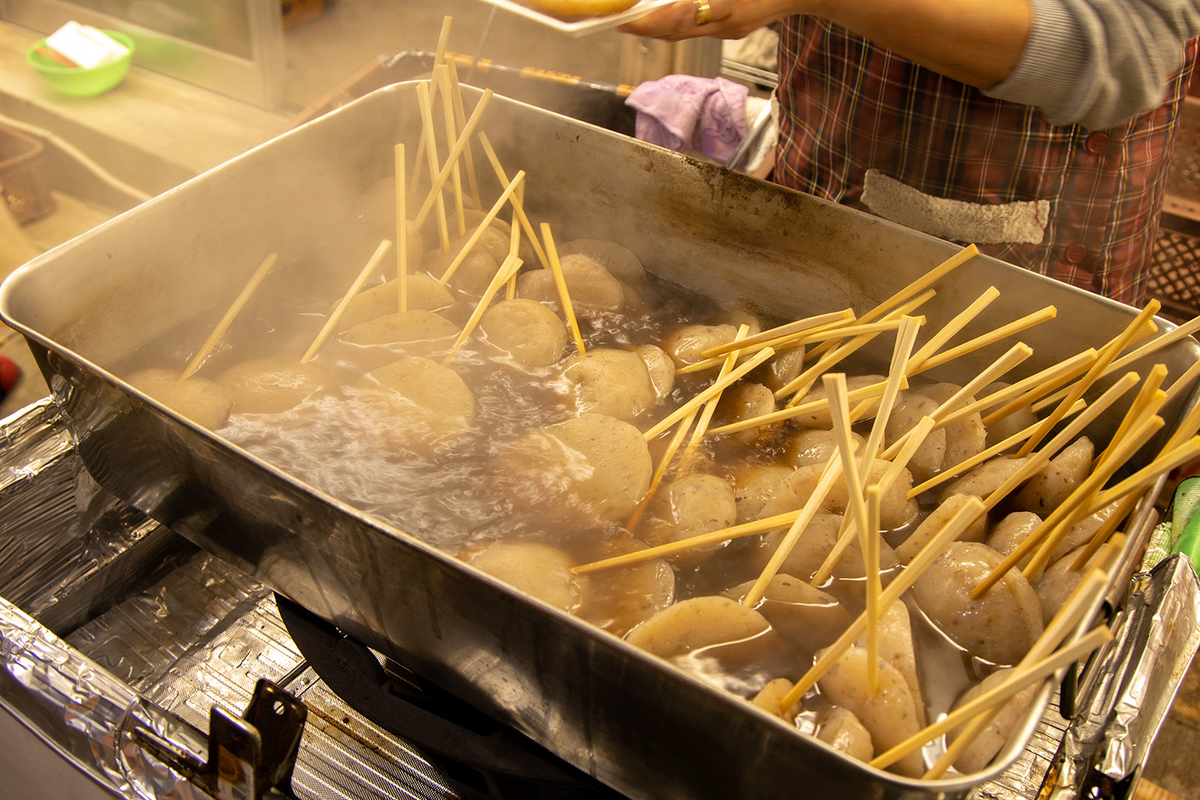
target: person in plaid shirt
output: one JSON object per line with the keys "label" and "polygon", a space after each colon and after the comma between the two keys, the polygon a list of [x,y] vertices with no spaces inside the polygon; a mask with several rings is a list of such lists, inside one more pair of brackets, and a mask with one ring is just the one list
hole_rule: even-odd
{"label": "person in plaid shirt", "polygon": [[627,32],[673,40],[702,36],[739,38],[767,23],[782,21],[779,74],[779,137],[773,179],[784,185],[866,210],[943,238],[978,244],[981,252],[1133,305],[1143,302],[1180,110],[1196,56],[1200,29],[1200,0],[678,0],[674,4],[621,28]]}

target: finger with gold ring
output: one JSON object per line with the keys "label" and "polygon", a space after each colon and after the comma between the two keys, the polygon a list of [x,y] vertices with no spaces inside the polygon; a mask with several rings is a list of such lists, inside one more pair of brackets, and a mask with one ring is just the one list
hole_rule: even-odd
{"label": "finger with gold ring", "polygon": [[707,24],[711,19],[711,7],[707,0],[692,0],[695,13],[694,20],[694,24],[698,27]]}

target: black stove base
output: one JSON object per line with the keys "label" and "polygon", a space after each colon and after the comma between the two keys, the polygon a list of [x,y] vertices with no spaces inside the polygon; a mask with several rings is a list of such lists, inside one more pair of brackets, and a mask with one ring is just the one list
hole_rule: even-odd
{"label": "black stove base", "polygon": [[526,736],[502,724],[389,659],[384,667],[369,648],[290,600],[276,594],[276,603],[283,621],[298,649],[325,684],[359,713],[384,729],[429,754],[450,780],[454,792],[467,800],[622,800],[622,796],[562,760]]}

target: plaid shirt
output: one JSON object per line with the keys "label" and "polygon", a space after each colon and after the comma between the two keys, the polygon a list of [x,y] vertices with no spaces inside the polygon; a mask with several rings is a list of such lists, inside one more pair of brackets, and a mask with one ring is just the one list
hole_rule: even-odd
{"label": "plaid shirt", "polygon": [[1050,215],[1041,244],[980,244],[980,250],[1008,262],[1134,305],[1143,303],[1146,274],[1152,258],[1178,116],[1200,40],[1189,41],[1184,67],[1171,77],[1165,103],[1122,126],[1104,131],[1048,124],[1038,109],[987,97],[978,90],[921,67],[815,16],[795,16],[785,19],[780,45],[780,136],[775,181],[833,201],[859,206],[866,170],[875,169],[931,196],[982,204],[1049,200]]}

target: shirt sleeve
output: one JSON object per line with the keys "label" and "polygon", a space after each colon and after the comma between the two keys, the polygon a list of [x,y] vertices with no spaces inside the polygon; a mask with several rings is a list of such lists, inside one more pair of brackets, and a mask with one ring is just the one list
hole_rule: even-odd
{"label": "shirt sleeve", "polygon": [[1162,103],[1168,77],[1183,65],[1187,41],[1200,34],[1200,0],[1032,0],[1032,25],[1026,48],[1016,68],[1005,80],[984,92],[987,96],[1038,107],[1052,124],[1079,124],[1095,130],[1117,126]]}

